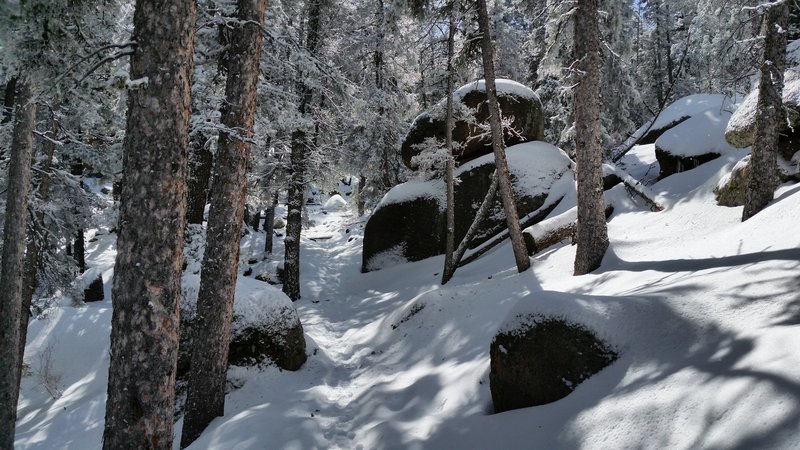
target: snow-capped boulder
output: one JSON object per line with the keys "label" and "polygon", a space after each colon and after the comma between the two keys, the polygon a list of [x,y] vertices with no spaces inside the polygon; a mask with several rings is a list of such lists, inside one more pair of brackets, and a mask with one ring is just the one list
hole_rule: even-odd
{"label": "snow-capped boulder", "polygon": [[[446,200],[444,180],[437,179],[427,181],[413,180],[395,187],[385,195],[369,219],[364,229],[362,271],[366,272],[405,262],[416,261],[444,253],[445,249]],[[572,164],[567,155],[558,148],[544,142],[531,142],[508,147],[507,155],[517,207],[520,217],[539,210],[543,218],[564,196],[563,186],[573,183]],[[493,155],[485,155],[460,166],[454,174],[458,180],[455,191],[455,240],[460,241],[466,233],[490,185],[495,166]],[[504,229],[507,221],[498,195],[490,213],[472,243],[473,248]]]}
{"label": "snow-capped boulder", "polygon": [[549,403],[567,396],[581,383],[618,359],[617,353],[585,326],[560,318],[537,315],[529,315],[517,318],[515,325],[502,327],[490,345],[490,387],[495,413]]}
{"label": "snow-capped boulder", "polygon": [[[241,366],[252,366],[270,362],[285,370],[298,370],[306,360],[304,332],[297,313],[290,299],[277,288],[249,278],[239,277],[236,286],[232,326],[232,336],[229,348],[229,363]],[[179,375],[189,369],[192,334],[191,330],[195,317],[200,280],[199,276],[188,275],[183,277],[182,290],[179,365]]]}
{"label": "snow-capped boulder", "polygon": [[337,211],[342,210],[347,208],[347,202],[340,194],[336,194],[332,196],[324,203],[323,208],[324,210],[333,211]]}
{"label": "snow-capped boulder", "polygon": [[735,149],[725,141],[725,129],[736,105],[729,96],[719,95],[699,94],[686,97],[677,101],[664,110],[655,125],[668,121],[669,127],[659,129],[659,136],[655,139],[656,157],[660,166],[659,179],[676,173],[692,169]]}
{"label": "snow-capped boulder", "polygon": [[[455,158],[461,163],[492,152],[491,137],[479,124],[488,127],[488,106],[486,102],[485,85],[483,79],[468,84],[455,91],[453,95],[456,120],[453,132],[453,141],[463,146],[461,153]],[[544,119],[541,102],[534,92],[526,86],[510,80],[498,79],[497,84],[498,101],[503,117],[512,119],[511,124],[518,134],[505,133],[504,138],[506,146],[543,139],[544,135]],[[417,169],[417,165],[411,159],[423,151],[419,146],[428,138],[437,138],[443,143],[445,138],[445,117],[446,113],[445,100],[442,100],[429,110],[419,115],[412,124],[411,128],[402,144],[401,151],[404,164],[412,169]]]}
{"label": "snow-capped boulder", "polygon": [[[784,87],[782,98],[784,109],[787,115],[787,121],[782,123],[778,146],[780,152],[788,161],[798,149],[797,143],[800,142],[800,133],[797,129],[800,124],[800,69],[794,68],[784,72]],[[726,141],[735,147],[742,148],[752,146],[755,141],[756,112],[758,100],[758,88],[754,88],[747,96],[731,117],[725,132]]]}
{"label": "snow-capped boulder", "polygon": [[747,155],[735,165],[732,171],[721,179],[714,191],[715,196],[718,205],[723,206],[735,207],[744,205],[746,198],[747,185],[750,174],[750,155]]}
{"label": "snow-capped boulder", "polygon": [[643,125],[631,135],[631,139],[638,145],[654,144],[663,134],[687,120],[711,110],[724,110],[729,112],[735,109],[735,99],[721,94],[694,94],[679,99],[663,109],[659,115]]}

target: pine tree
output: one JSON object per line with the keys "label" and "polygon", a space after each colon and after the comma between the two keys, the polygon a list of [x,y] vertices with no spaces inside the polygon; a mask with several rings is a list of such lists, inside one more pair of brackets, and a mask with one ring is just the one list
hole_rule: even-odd
{"label": "pine tree", "polygon": [[763,24],[764,44],[760,68],[759,92],[756,115],[756,138],[752,149],[751,166],[742,218],[744,222],[766,207],[773,199],[777,181],[777,163],[776,158],[779,127],[784,117],[782,102],[787,39],[787,27],[789,8],[787,0],[780,0],[764,6]]}
{"label": "pine tree", "polygon": [[453,135],[454,122],[453,103],[453,58],[456,27],[453,10],[454,5],[452,0],[447,7],[448,11],[447,66],[447,74],[445,136],[446,162],[445,174],[446,190],[446,244],[444,265],[442,275],[442,284],[446,283],[455,269],[454,255],[455,247],[455,200],[454,196],[455,190],[454,174]]}
{"label": "pine tree", "polygon": [[2,264],[0,268],[0,369],[0,431],[0,449],[12,449],[14,444],[19,372],[18,370],[20,330],[20,320],[24,275],[23,266],[24,260],[28,197],[31,178],[31,164],[35,115],[35,105],[28,80],[22,79],[17,82],[15,121],[9,167],[5,222],[3,234]]}
{"label": "pine tree", "polygon": [[[283,292],[294,301],[300,299],[300,242],[302,226],[302,211],[305,201],[304,195],[309,159],[310,148],[313,138],[312,134],[315,127],[311,127],[308,123],[314,97],[314,90],[310,80],[306,78],[309,73],[302,73],[300,84],[300,104],[298,109],[303,121],[292,133],[290,162],[291,176],[287,198],[287,214],[283,279]],[[310,56],[314,57],[319,53],[321,45],[321,14],[324,0],[310,0],[308,4],[308,17],[306,33],[306,50]]]}
{"label": "pine tree", "polygon": [[575,276],[585,274],[599,267],[608,245],[608,238],[603,195],[601,134],[600,127],[601,107],[600,82],[601,55],[598,22],[598,13],[597,0],[578,0],[574,15],[574,69],[577,80],[573,89],[573,108],[575,119],[575,144],[577,160],[577,206],[578,214],[576,238],[577,248],[574,269]]}
{"label": "pine tree", "polygon": [[264,21],[266,0],[237,0],[238,25],[232,32],[227,65],[226,101],[223,108],[222,122],[225,128],[220,135],[212,185],[206,247],[202,263],[200,287],[198,295],[196,324],[193,328],[193,344],[184,422],[180,444],[182,448],[191,444],[214,418],[223,415],[234,297],[237,276],[241,233],[244,215],[248,165],[250,161],[250,145],[256,108],[256,94],[259,72],[259,64],[263,40],[261,26]]}
{"label": "pine tree", "polygon": [[113,300],[110,366],[103,443],[105,449],[137,448],[172,449],[183,240],[186,197],[187,158],[196,2],[192,0],[175,0],[166,9],[160,1],[137,0],[133,19],[136,48],[130,63],[130,78],[139,81],[138,88],[129,92],[127,128],[124,145],[123,176],[115,269],[112,292]]}
{"label": "pine tree", "polygon": [[484,69],[485,88],[489,110],[489,116],[492,138],[492,144],[499,183],[499,188],[513,250],[518,271],[523,272],[530,267],[530,260],[523,239],[513,193],[507,161],[505,153],[499,106],[497,100],[491,37],[489,31],[489,24],[486,0],[478,0],[477,4],[479,19],[479,26],[481,34],[481,44]]}

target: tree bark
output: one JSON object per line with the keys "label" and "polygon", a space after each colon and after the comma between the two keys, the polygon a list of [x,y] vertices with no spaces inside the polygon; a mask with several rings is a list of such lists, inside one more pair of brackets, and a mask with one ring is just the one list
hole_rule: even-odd
{"label": "tree bark", "polygon": [[4,93],[3,110],[2,119],[0,119],[1,124],[8,123],[12,119],[12,115],[15,102],[15,98],[17,87],[17,77],[12,77],[7,83],[4,88]]}
{"label": "tree bark", "polygon": [[0,449],[12,449],[14,445],[18,386],[18,371],[21,301],[23,290],[23,264],[24,260],[28,197],[31,183],[31,164],[33,141],[33,131],[35,124],[35,105],[32,99],[31,88],[27,81],[19,80],[17,86],[15,120],[9,166],[5,220],[3,239],[2,262],[0,266]]}
{"label": "tree bark", "polygon": [[455,28],[453,5],[452,0],[448,5],[449,24],[448,29],[447,51],[446,112],[445,146],[447,154],[445,174],[447,200],[446,205],[446,246],[444,264],[442,276],[442,284],[446,283],[454,271],[454,264],[453,260],[455,243],[455,211],[454,188],[454,170],[453,139],[452,135],[454,126],[453,103],[453,66],[452,62],[454,50]]}
{"label": "tree bark", "polygon": [[112,292],[113,306],[109,376],[103,443],[104,449],[172,449],[180,299],[181,295],[182,256],[186,203],[187,158],[196,2],[192,0],[174,0],[167,8],[157,0],[136,0],[133,40],[138,44],[130,62],[130,78],[144,81],[138,89],[129,91],[127,105],[128,110],[123,159],[123,176],[115,269]]}
{"label": "tree bark", "polygon": [[[290,154],[291,176],[287,199],[287,222],[286,227],[283,281],[282,291],[293,301],[299,300],[301,294],[299,281],[300,275],[300,240],[302,228],[302,209],[304,205],[305,175],[310,144],[307,133],[304,129],[297,129],[292,133],[291,156]],[[311,0],[308,4],[308,17],[306,43],[306,50],[312,57],[317,55],[321,41],[321,13],[323,0]],[[300,75],[300,94],[301,102],[299,108],[300,114],[304,116],[308,114],[313,98],[314,90],[305,78],[309,75],[303,71]]]}
{"label": "tree bark", "polygon": [[300,277],[300,243],[302,223],[302,210],[304,202],[304,184],[307,154],[307,145],[305,132],[298,130],[292,134],[291,162],[292,172],[287,197],[287,210],[286,233],[284,240],[285,253],[282,290],[293,302],[301,298],[299,275]]}
{"label": "tree bark", "polygon": [[275,192],[269,205],[265,212],[265,220],[264,224],[265,238],[265,243],[264,252],[271,254],[273,251],[274,224],[276,207],[278,206],[278,192]]}
{"label": "tree bark", "polygon": [[362,217],[365,212],[365,199],[364,195],[365,191],[366,177],[360,174],[358,182],[356,195],[357,203],[357,211],[358,217]]}
{"label": "tree bark", "polygon": [[77,265],[79,273],[82,274],[86,271],[85,250],[85,239],[84,230],[80,227],[75,234],[74,247],[74,252],[73,257]]}
{"label": "tree bark", "polygon": [[759,93],[756,115],[756,138],[752,149],[751,166],[742,218],[744,222],[765,208],[774,199],[774,191],[778,183],[776,158],[779,127],[784,118],[782,95],[784,82],[785,56],[787,41],[788,0],[768,6],[764,14],[764,31],[765,39],[760,68]]}
{"label": "tree bark", "polygon": [[481,223],[486,219],[496,195],[499,183],[499,179],[496,169],[492,176],[492,181],[488,190],[479,208],[473,221],[459,245],[454,252],[452,266],[443,273],[442,284],[446,284],[451,279],[458,267],[461,267],[461,261],[471,241],[477,233]]}
{"label": "tree bark", "polygon": [[602,167],[601,130],[600,116],[602,108],[600,89],[600,74],[601,60],[597,0],[578,0],[574,16],[574,51],[576,83],[573,89],[573,107],[575,119],[575,142],[577,165],[577,207],[578,211],[576,237],[577,248],[574,267],[574,275],[580,275],[588,273],[599,267],[608,245],[608,239],[603,192]]}
{"label": "tree bark", "polygon": [[237,0],[237,15],[240,25],[232,31],[227,66],[226,100],[222,115],[222,122],[225,127],[220,136],[211,192],[211,206],[209,215],[206,248],[203,259],[194,330],[191,364],[189,373],[185,416],[180,446],[184,448],[193,442],[213,419],[224,414],[224,400],[232,317],[247,185],[247,174],[250,158],[250,149],[256,106],[259,65],[263,39],[259,25],[263,23],[267,0]]}
{"label": "tree bark", "polygon": [[[34,222],[28,226],[29,235],[26,252],[23,290],[21,306],[18,362],[17,397],[19,393],[22,370],[24,359],[24,351],[26,344],[32,298],[37,286],[37,279],[39,267],[42,259],[42,254],[47,245],[47,238],[48,232],[44,224],[45,213],[41,210],[34,213]],[[48,139],[43,142],[45,156],[45,160],[41,170],[41,175],[37,192],[40,202],[48,201],[51,181],[50,173],[56,145]],[[54,139],[58,132],[58,126],[52,120],[52,128]]]}
{"label": "tree bark", "polygon": [[188,188],[187,207],[187,214],[186,219],[189,224],[203,224],[205,206],[207,202],[213,163],[213,155],[207,145],[207,140],[203,133],[199,133],[194,141],[191,141]]}
{"label": "tree bark", "polygon": [[499,106],[497,101],[492,44],[489,29],[489,24],[486,0],[477,0],[479,28],[482,36],[481,43],[485,84],[489,114],[489,118],[492,136],[492,143],[499,182],[499,190],[506,218],[518,272],[523,272],[530,267],[530,259],[527,253],[520,227],[518,215],[513,193],[505,151]]}

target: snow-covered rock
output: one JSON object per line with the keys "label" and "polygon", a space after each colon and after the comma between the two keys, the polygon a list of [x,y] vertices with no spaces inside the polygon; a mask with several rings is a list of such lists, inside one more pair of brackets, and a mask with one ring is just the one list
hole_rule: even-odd
{"label": "snow-covered rock", "polygon": [[[230,364],[246,366],[258,365],[268,361],[274,362],[278,367],[288,370],[296,370],[306,361],[305,341],[299,317],[290,299],[278,289],[270,285],[244,277],[239,277],[236,284],[229,359]],[[183,299],[181,303],[181,354],[179,358],[179,372],[187,369],[190,362],[190,354],[183,350],[191,348],[191,331],[197,311],[197,300],[200,284],[200,277],[195,275],[185,275],[182,282]]]}
{"label": "snow-covered rock", "polygon": [[325,210],[333,210],[333,211],[345,209],[347,206],[347,201],[340,195],[336,194],[332,196],[324,203],[323,208]]}
{"label": "snow-covered rock", "polygon": [[[455,121],[453,132],[453,141],[462,147],[455,152],[457,161],[467,161],[491,152],[491,136],[488,132],[488,106],[486,102],[485,84],[482,79],[467,84],[453,92]],[[506,146],[543,139],[544,133],[544,120],[541,103],[537,95],[529,88],[519,83],[504,79],[497,79],[498,102],[503,116],[511,121],[511,126],[517,133],[503,133]],[[418,169],[418,164],[412,159],[424,152],[420,146],[428,139],[434,138],[443,145],[445,137],[446,104],[444,99],[427,111],[416,117],[401,147],[401,152],[405,165],[412,169]]]}
{"label": "snow-covered rock", "polygon": [[513,317],[514,326],[504,325],[492,341],[490,348],[490,386],[495,413],[550,403],[566,397],[581,383],[618,359],[617,352],[607,344],[598,339],[596,335],[585,326],[560,317],[550,317],[537,314],[526,314]]}
{"label": "snow-covered rock", "polygon": [[[699,94],[688,96],[678,100],[666,108],[658,117],[649,131],[639,141],[651,141],[655,142],[656,154],[660,167],[660,178],[694,168],[734,149],[725,139],[725,130],[732,113],[736,107],[735,99],[721,94]],[[644,134],[645,126],[635,133]]]}
{"label": "snow-covered rock", "polygon": [[[779,148],[786,159],[790,159],[796,146],[788,145],[786,141],[797,140],[794,129],[800,125],[800,68],[791,68],[784,73],[784,88],[782,96],[784,110],[787,115],[787,121],[781,128],[785,135],[780,137]],[[748,94],[729,120],[725,133],[726,140],[734,147],[743,148],[751,146],[755,142],[756,113],[758,98],[758,87]]]}
{"label": "snow-covered rock", "polygon": [[[397,186],[388,192],[378,205],[367,223],[364,233],[362,271],[371,271],[402,262],[420,260],[443,253],[445,249],[445,212],[446,206],[445,185],[442,179],[425,181],[415,180]],[[550,208],[555,206],[564,195],[563,187],[572,185],[572,162],[564,152],[552,145],[538,141],[515,145],[506,150],[519,216],[523,217],[534,212],[539,212],[543,217]],[[456,223],[455,236],[457,243],[465,235],[491,183],[491,177],[495,167],[493,155],[485,155],[459,167],[456,171],[455,209]],[[505,215],[498,195],[487,218],[472,243],[474,248],[505,228]]]}

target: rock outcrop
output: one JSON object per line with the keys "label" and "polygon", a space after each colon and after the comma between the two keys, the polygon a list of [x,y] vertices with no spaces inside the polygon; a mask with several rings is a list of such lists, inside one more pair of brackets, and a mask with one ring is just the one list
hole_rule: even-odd
{"label": "rock outcrop", "polygon": [[[426,181],[416,180],[401,184],[390,190],[375,209],[364,230],[362,271],[367,272],[403,262],[416,261],[444,253],[445,249],[445,187],[442,179]],[[554,207],[564,194],[553,187],[560,181],[565,184],[573,183],[572,162],[564,152],[552,145],[541,142],[530,142],[507,148],[507,155],[518,212],[521,218],[530,213]],[[455,175],[458,180],[455,192],[456,242],[460,241],[466,233],[491,183],[491,177],[494,171],[494,155],[486,155],[457,168]],[[504,229],[507,225],[499,196],[494,203],[488,219],[483,223],[471,245],[473,248]]]}
{"label": "rock outcrop", "polygon": [[[488,127],[488,108],[483,80],[466,84],[453,93],[456,120],[453,132],[453,141],[461,144],[462,148],[455,155],[457,163],[462,163],[492,152],[490,135],[485,132]],[[504,118],[509,120],[516,133],[505,132],[504,139],[506,146],[543,139],[544,135],[544,119],[541,102],[532,90],[514,81],[499,79],[497,83],[498,102]],[[404,164],[413,170],[418,168],[412,159],[423,151],[419,146],[428,138],[436,138],[443,143],[445,138],[445,102],[443,100],[436,105],[416,118],[401,146],[401,152]]]}

